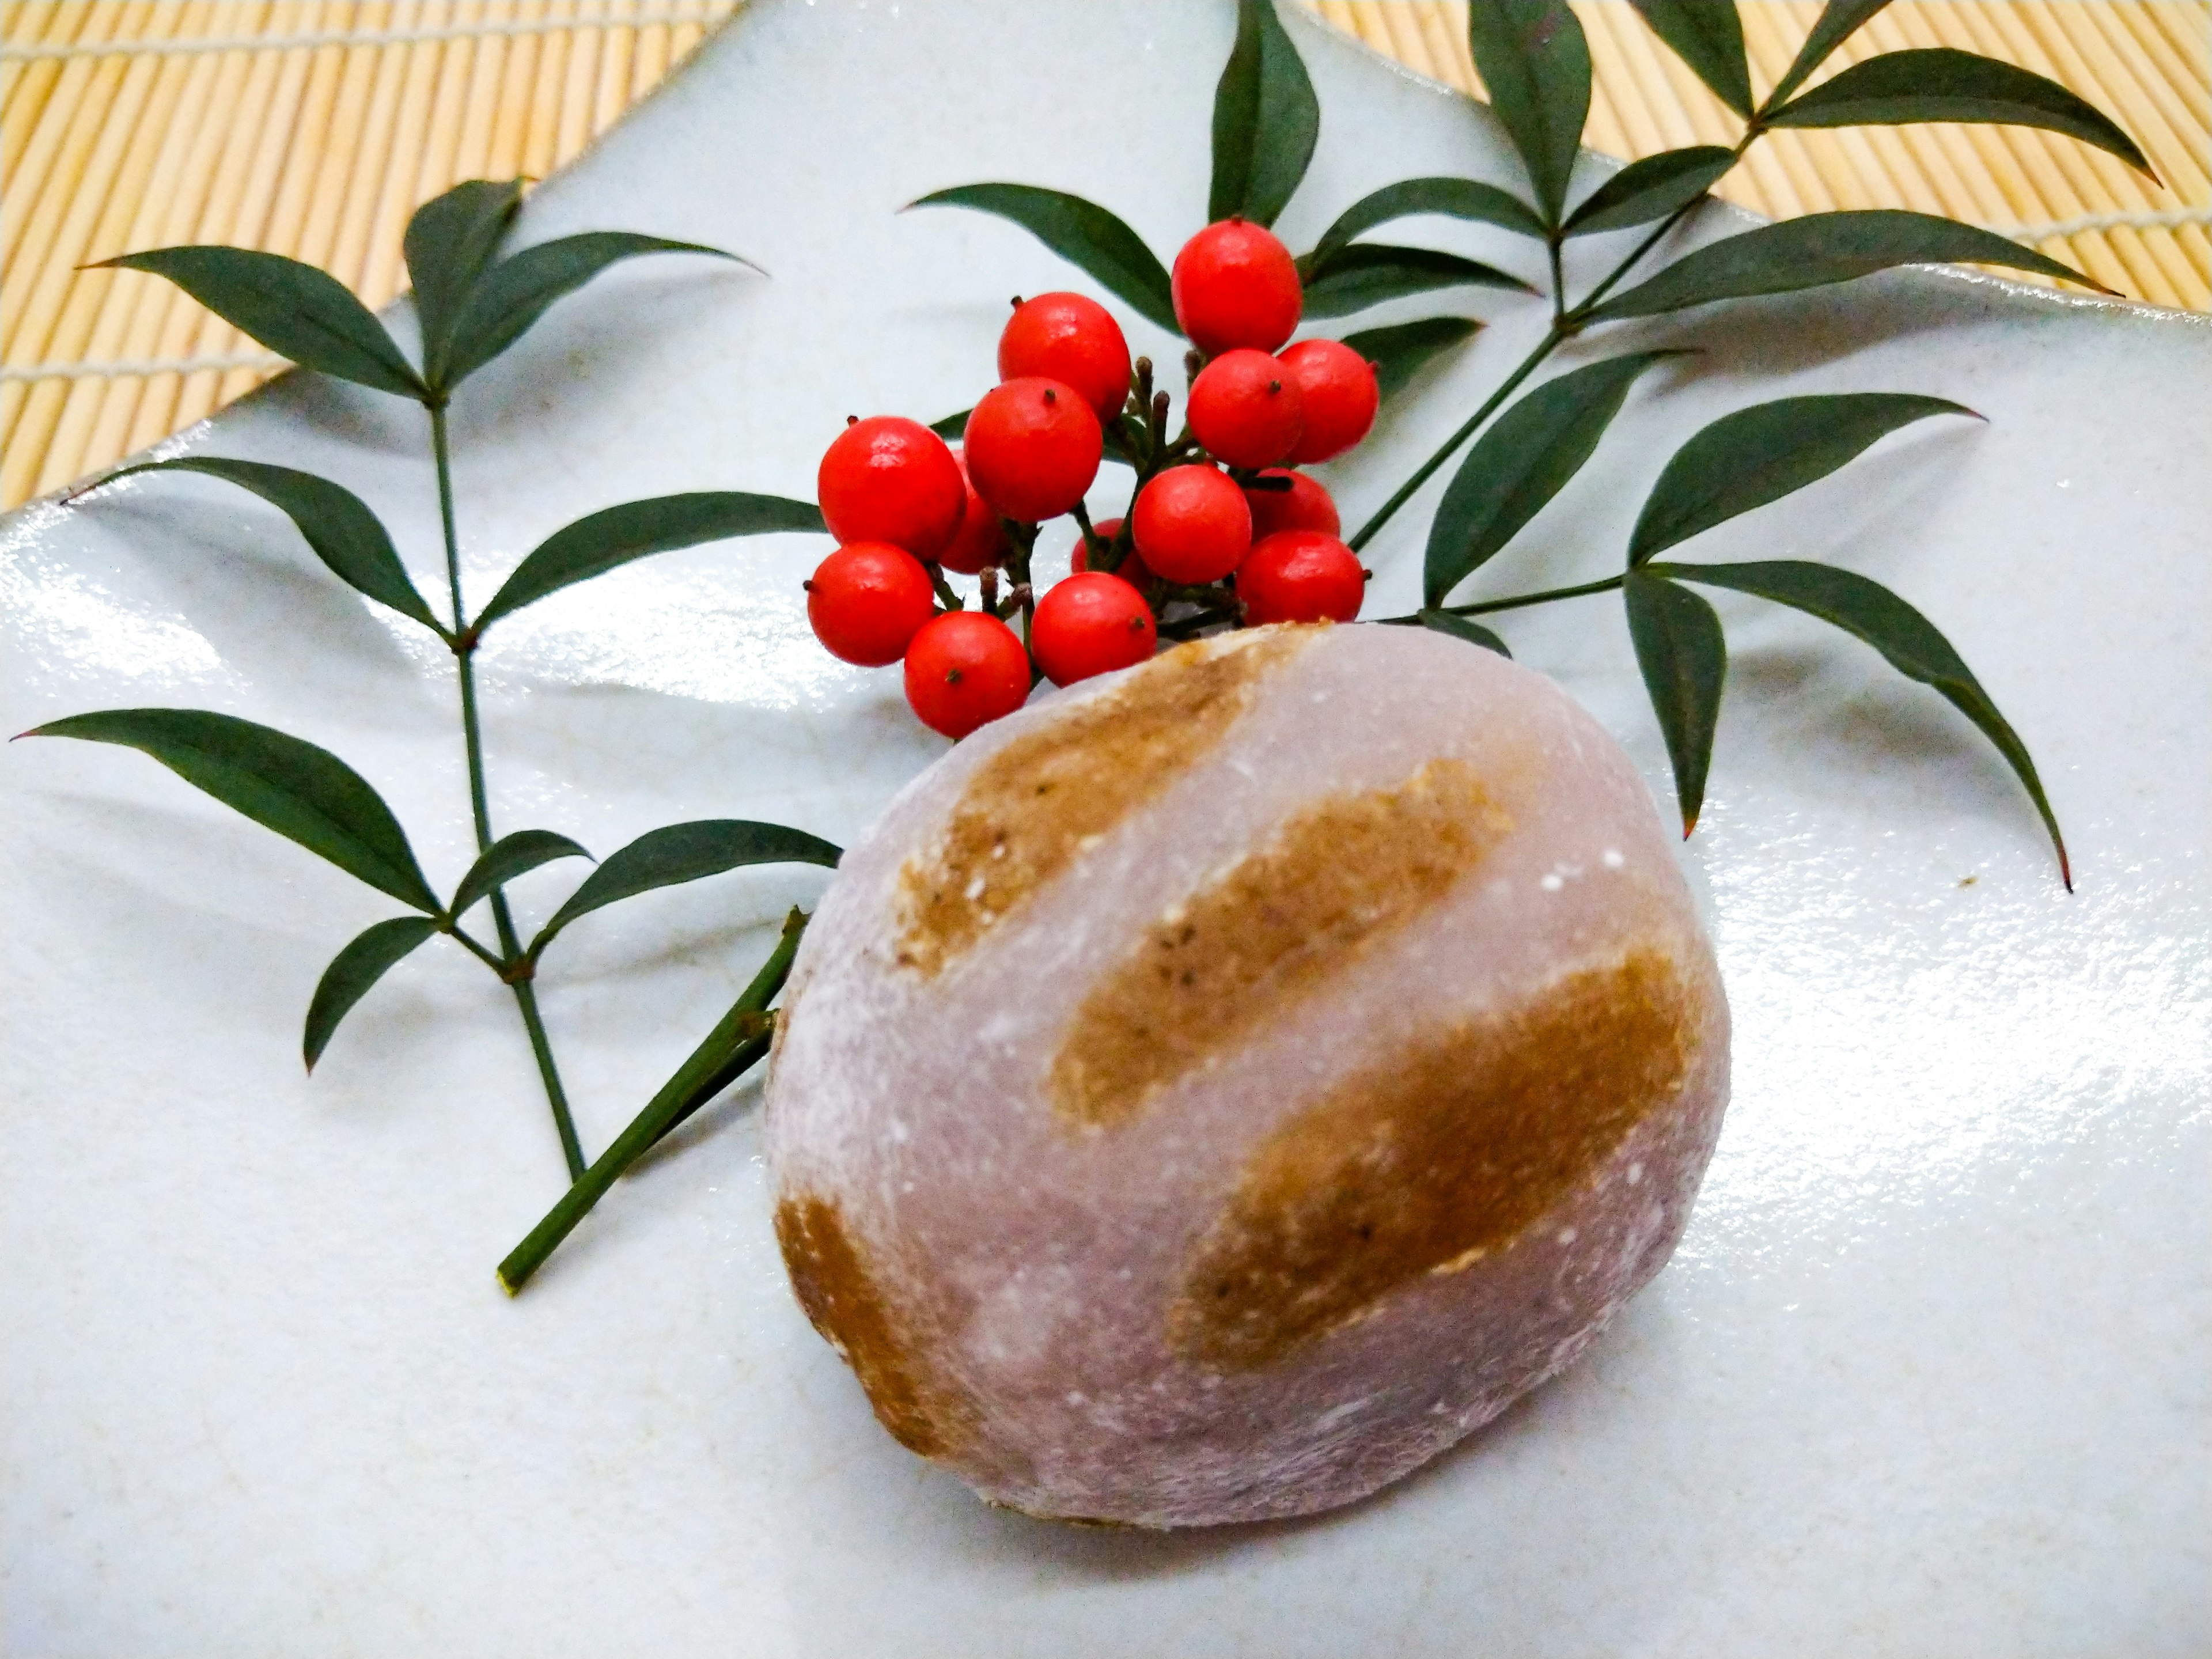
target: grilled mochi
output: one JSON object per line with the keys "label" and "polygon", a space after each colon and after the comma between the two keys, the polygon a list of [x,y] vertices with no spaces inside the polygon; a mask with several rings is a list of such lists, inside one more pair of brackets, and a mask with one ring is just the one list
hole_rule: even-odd
{"label": "grilled mochi", "polygon": [[1717,1132],[1728,1088],[1728,1015],[1716,968],[1650,795],[1620,747],[1550,682],[1484,650],[1418,629],[1260,628],[1196,643],[1043,701],[968,739],[913,781],[844,860],[794,965],[767,1086],[767,1136],[778,1236],[799,1301],[851,1365],[885,1429],[995,1502],[1042,1516],[1177,1527],[1300,1515],[1355,1500],[1434,1455],[1571,1360],[1673,1250]]}

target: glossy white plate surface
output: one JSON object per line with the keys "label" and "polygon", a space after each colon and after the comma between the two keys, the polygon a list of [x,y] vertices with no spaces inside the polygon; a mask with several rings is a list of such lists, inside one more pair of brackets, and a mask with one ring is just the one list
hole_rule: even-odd
{"label": "glossy white plate surface", "polygon": [[[1682,1251],[1584,1362],[1449,1455],[1369,1504],[1302,1524],[1167,1537],[1055,1528],[989,1510],[889,1440],[788,1297],[769,1228],[749,1090],[617,1193],[520,1301],[500,1294],[491,1267],[562,1188],[558,1155],[511,1007],[475,963],[426,948],[362,1005],[309,1083],[297,1064],[300,1017],[330,955],[392,905],[124,750],[38,741],[5,750],[0,957],[0,1647],[10,1655],[747,1656],[2191,1655],[2212,1647],[2212,1239],[2207,1229],[2212,331],[2205,319],[1918,272],[1655,326],[1706,355],[1640,389],[1586,475],[1484,579],[1492,591],[1603,574],[1672,446],[1724,410],[1792,390],[1913,390],[1961,399],[1990,418],[1917,426],[1833,479],[1683,549],[1685,557],[1827,557],[1892,583],[1944,627],[2036,752],[2076,854],[2071,898],[2019,787],[1962,718],[1816,624],[1723,599],[1735,655],[1705,824],[1685,855],[1709,902],[1736,1018],[1735,1103]],[[774,281],[692,260],[643,261],[587,289],[465,391],[456,419],[465,568],[477,601],[544,533],[614,500],[711,487],[811,495],[815,459],[848,411],[942,415],[987,386],[1006,295],[1083,283],[1017,229],[975,215],[893,210],[939,185],[1009,177],[1094,196],[1169,254],[1202,216],[1211,93],[1231,33],[1227,6],[763,1],[525,212],[523,236],[634,227],[741,250]],[[564,830],[599,852],[676,819],[758,815],[847,840],[940,745],[909,720],[893,672],[843,669],[810,642],[797,585],[824,544],[790,536],[665,556],[543,605],[496,632],[483,657],[496,822]],[[93,708],[167,703],[234,711],[332,747],[387,793],[441,887],[470,857],[450,662],[433,641],[334,584],[276,514],[212,481],[160,479],[14,515],[0,535],[6,729]],[[819,890],[805,873],[736,875],[631,902],[576,927],[540,982],[589,1145],[604,1146],[750,975],[782,905]],[[1321,152],[1282,228],[1299,246],[1366,188],[1423,173],[1511,173],[1482,112],[1293,19],[1325,106]],[[435,592],[435,496],[415,406],[295,375],[175,445],[321,470],[366,496]],[[1536,301],[1464,293],[1431,305],[1495,320],[1331,479],[1356,522],[1515,361],[1541,325]],[[1506,623],[1516,651],[1590,704],[1671,799],[1617,608],[1601,599]],[[1415,594],[1424,507],[1375,545],[1376,615]],[[1534,270],[1504,234],[1423,221],[1407,233]],[[543,917],[574,878],[556,865],[517,888],[526,917]]]}

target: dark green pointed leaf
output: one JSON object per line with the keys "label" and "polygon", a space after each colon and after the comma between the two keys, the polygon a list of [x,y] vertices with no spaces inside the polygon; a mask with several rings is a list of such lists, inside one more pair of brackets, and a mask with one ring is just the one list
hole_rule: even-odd
{"label": "dark green pointed leaf", "polygon": [[2062,133],[2108,152],[2147,174],[2153,173],[2148,160],[2125,132],[2096,107],[2056,82],[2010,64],[1955,49],[1941,47],[1883,53],[1846,69],[1766,118],[1772,127],[1832,127],[1931,122],[1997,124],[2037,127]]}
{"label": "dark green pointed leaf", "polygon": [[1590,102],[1591,64],[1584,33],[1565,0],[1487,0],[1468,6],[1470,50],[1494,111],[1523,161],[1540,214],[1548,226],[1559,223]]}
{"label": "dark green pointed leaf", "polygon": [[562,928],[586,914],[636,894],[696,880],[740,866],[775,863],[805,863],[835,868],[842,849],[803,831],[770,823],[738,820],[706,820],[678,824],[651,831],[607,857],[548,921],[529,949],[533,957]]}
{"label": "dark green pointed leaf", "polygon": [[1631,163],[1579,204],[1563,227],[1570,237],[1614,230],[1656,221],[1697,200],[1735,166],[1734,152],[1718,146],[1700,146],[1660,153]]}
{"label": "dark green pointed leaf", "polygon": [[1418,619],[1424,627],[1493,652],[1510,659],[1512,654],[1502,638],[1487,628],[1468,618],[1431,607],[1417,612]]}
{"label": "dark green pointed leaf", "polygon": [[1430,249],[1355,242],[1337,251],[1305,283],[1304,315],[1309,319],[1352,313],[1389,301],[1454,286],[1472,285],[1533,293],[1534,289],[1516,276],[1462,256]]}
{"label": "dark green pointed leaf", "polygon": [[1425,177],[1405,180],[1376,190],[1344,211],[1300,263],[1302,273],[1310,271],[1366,231],[1402,217],[1434,215],[1487,223],[1540,240],[1546,235],[1543,222],[1524,204],[1501,188],[1475,180],[1448,177]]}
{"label": "dark green pointed leaf", "polygon": [[1717,565],[1655,565],[1645,568],[1648,575],[1730,588],[1800,610],[1847,631],[1877,649],[1899,672],[1934,688],[1968,717],[1996,748],[2027,789],[2056,848],[2063,882],[2071,890],[2070,867],[2062,834],[2027,748],[1945,637],[1915,608],[1878,582],[1840,568],[1809,562],[1777,561]]}
{"label": "dark green pointed leaf", "polygon": [[1475,319],[1458,317],[1434,317],[1346,335],[1341,343],[1359,353],[1376,370],[1381,398],[1387,401],[1406,387],[1429,362],[1451,348],[1472,337],[1484,325]]}
{"label": "dark green pointed leaf", "polygon": [[285,513],[327,568],[359,592],[437,632],[444,631],[412,583],[380,521],[356,495],[334,483],[309,473],[268,464],[219,457],[194,457],[126,466],[100,480],[100,484],[147,472],[178,471],[213,476],[246,489]]}
{"label": "dark green pointed leaf", "polygon": [[1973,410],[1946,400],[1912,394],[1869,393],[1811,396],[1782,399],[1732,412],[1701,429],[1679,449],[1659,476],[1631,535],[1628,562],[1632,568],[1660,552],[1735,517],[1773,501],[1838,470],[1887,433],[1926,417],[1948,414],[1980,418]]}
{"label": "dark green pointed leaf", "polygon": [[511,880],[548,862],[570,857],[592,858],[587,850],[570,838],[539,829],[514,832],[499,839],[478,856],[456,889],[449,913],[456,918]]}
{"label": "dark green pointed leaf", "polygon": [[1275,0],[1238,0],[1238,28],[1232,52],[1218,85],[1212,118],[1212,173],[1207,217],[1213,222],[1237,216],[1271,227],[1297,188],[1316,148],[1320,122],[1320,105],[1303,64],[1275,10]]}
{"label": "dark green pointed leaf", "polygon": [[757,268],[739,257],[713,247],[627,232],[589,232],[525,248],[495,264],[478,277],[453,326],[437,389],[446,392],[504,351],[538,320],[548,308],[617,263],[635,257],[657,253],[693,253]]}
{"label": "dark green pointed leaf", "polygon": [[965,426],[973,409],[964,409],[929,424],[929,429],[949,443],[959,442],[964,434]]}
{"label": "dark green pointed leaf", "polygon": [[1433,518],[1425,561],[1424,593],[1426,604],[1438,606],[1452,589],[1502,549],[1558,493],[1592,453],[1636,379],[1652,365],[1680,351],[1656,350],[1608,359],[1581,368],[1541,384],[1505,410],[1483,434],[1459,467]]}
{"label": "dark green pointed leaf", "polygon": [[1639,571],[1626,576],[1623,590],[1632,642],[1668,750],[1686,838],[1693,831],[1701,810],[1725,676],[1726,653],[1722,624],[1711,606],[1695,592]]}
{"label": "dark green pointed leaf", "polygon": [[416,398],[425,396],[425,385],[378,319],[340,282],[313,267],[276,254],[226,246],[195,246],[148,251],[100,262],[101,266],[151,272],[170,280],[202,304],[270,349],[305,368],[383,391]]}
{"label": "dark green pointed leaf", "polygon": [[736,492],[696,492],[624,503],[590,514],[556,532],[526,557],[476,619],[477,630],[551,593],[642,557],[709,542],[750,535],[792,532],[821,532],[826,527],[815,505],[776,496]]}
{"label": "dark green pointed leaf", "polygon": [[1631,0],[1645,22],[1727,106],[1741,116],[1749,117],[1753,108],[1745,45],[1734,0]]}
{"label": "dark green pointed leaf", "polygon": [[465,180],[418,208],[408,224],[404,245],[422,341],[425,378],[434,384],[442,384],[451,334],[478,278],[487,268],[521,203],[522,185],[520,181]]}
{"label": "dark green pointed leaf", "polygon": [[439,930],[437,922],[422,917],[399,917],[375,924],[351,941],[329,965],[315,989],[305,1022],[302,1059],[311,1073],[343,1018],[385,973]]}
{"label": "dark green pointed leaf", "polygon": [[1933,216],[1898,210],[1869,210],[1813,214],[1743,232],[1692,251],[1641,284],[1600,305],[1588,314],[1591,321],[1664,313],[1726,299],[1783,293],[1850,280],[1894,266],[1952,262],[1993,264],[2054,276],[2107,292],[2101,284],[2064,264],[1991,232]]}
{"label": "dark green pointed leaf", "polygon": [[1889,0],[1829,0],[1793,62],[1765,100],[1765,109],[1779,107],[1839,45],[1889,3]]}
{"label": "dark green pointed leaf", "polygon": [[225,805],[329,860],[368,884],[428,914],[440,908],[399,824],[377,792],[342,761],[314,744],[251,721],[220,714],[179,708],[140,708],[88,714],[47,723],[23,735],[70,738],[132,747],[144,752]]}
{"label": "dark green pointed leaf", "polygon": [[1025,228],[1056,253],[1091,275],[1110,292],[1159,326],[1179,334],[1169,274],[1133,230],[1107,210],[1066,192],[1016,184],[987,183],[942,190],[919,198],[908,207],[942,205],[961,207],[996,215]]}

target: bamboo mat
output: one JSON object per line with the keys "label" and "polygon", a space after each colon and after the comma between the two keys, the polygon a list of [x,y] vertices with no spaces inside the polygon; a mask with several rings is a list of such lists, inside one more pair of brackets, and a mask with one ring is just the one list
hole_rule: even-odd
{"label": "bamboo mat", "polygon": [[[0,0],[0,506],[58,488],[199,419],[267,377],[280,363],[155,277],[76,268],[126,250],[200,240],[264,247],[328,268],[378,307],[404,285],[398,244],[412,207],[462,177],[544,176],[574,156],[736,9],[739,0]],[[1722,192],[1769,216],[1883,204],[1941,211],[2033,241],[2130,295],[2165,306],[2208,307],[2208,127],[2212,127],[2206,0],[1896,0],[1835,61],[1911,46],[1955,45],[2017,62],[2063,82],[2118,118],[2153,158],[2162,187],[2084,146],[2022,129],[1940,127],[1778,134],[1764,141]],[[1589,141],[1625,158],[1692,142],[1733,141],[1724,111],[1618,0],[1577,0],[1599,72]],[[1479,92],[1465,42],[1465,0],[1317,0],[1324,17],[1425,75]],[[1756,80],[1771,81],[1819,9],[1817,0],[1753,0],[1742,9]]]}

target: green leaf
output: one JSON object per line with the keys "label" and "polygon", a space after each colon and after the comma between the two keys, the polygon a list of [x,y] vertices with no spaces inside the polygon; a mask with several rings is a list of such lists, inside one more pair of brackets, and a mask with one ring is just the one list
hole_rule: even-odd
{"label": "green leaf", "polygon": [[443,382],[451,335],[468,298],[517,213],[523,196],[520,179],[503,182],[472,180],[461,183],[418,208],[405,229],[404,249],[422,335],[425,378],[434,386]]}
{"label": "green leaf", "polygon": [[1745,46],[1740,21],[1733,0],[1631,0],[1645,22],[1727,106],[1741,116],[1750,117],[1753,106]]}
{"label": "green leaf", "polygon": [[313,267],[276,254],[226,246],[192,246],[122,255],[93,267],[139,270],[163,276],[259,343],[302,367],[386,392],[420,399],[427,394],[425,385],[378,319],[340,282]]}
{"label": "green leaf", "polygon": [[2002,61],[1951,48],[1905,50],[1876,56],[1846,69],[1766,118],[1769,126],[1812,128],[1930,122],[1996,124],[2037,127],[2062,133],[2106,151],[2155,179],[2143,153],[2124,131],[2097,108],[2054,81]]}
{"label": "green leaf", "polygon": [[269,464],[220,457],[195,457],[126,466],[99,481],[100,486],[140,473],[174,471],[202,474],[228,481],[254,493],[287,514],[313,550],[331,571],[357,591],[442,635],[444,631],[410,580],[384,526],[365,503],[343,487],[313,474]]}
{"label": "green leaf", "polygon": [[137,748],[224,804],[323,857],[373,887],[433,915],[440,907],[398,822],[376,791],[342,761],[317,746],[266,726],[225,714],[178,708],[140,708],[87,714],[48,723],[22,735],[70,738]]}
{"label": "green leaf", "polygon": [[511,346],[553,304],[620,261],[653,253],[695,253],[757,268],[737,256],[713,247],[627,232],[589,232],[527,247],[499,262],[478,278],[453,326],[441,377],[431,382],[439,392],[447,392]]}
{"label": "green leaf", "polygon": [[1497,186],[1474,180],[1448,177],[1425,177],[1405,180],[1376,190],[1344,211],[1299,263],[1302,273],[1309,272],[1359,235],[1380,225],[1402,217],[1434,215],[1489,223],[1524,236],[1542,240],[1547,231],[1542,221],[1521,200]]}
{"label": "green leaf", "polygon": [[527,872],[555,860],[573,857],[591,860],[592,854],[576,842],[554,832],[539,830],[515,831],[498,840],[478,856],[457,887],[448,914],[457,918],[498,889]]}
{"label": "green leaf", "polygon": [[1387,401],[1406,387],[1431,359],[1473,337],[1484,325],[1475,319],[1456,317],[1433,317],[1346,335],[1341,343],[1356,351],[1376,368],[1381,398]]}
{"label": "green leaf", "polygon": [[1699,146],[1663,152],[1632,162],[1584,199],[1568,217],[1563,228],[1568,236],[1601,233],[1645,223],[1662,218],[1697,200],[1732,168],[1736,158],[1732,151],[1718,146]]}
{"label": "green leaf", "polygon": [[1779,106],[1840,44],[1889,3],[1889,0],[1829,0],[1793,62],[1770,94],[1763,107],[1771,110]]}
{"label": "green leaf", "polygon": [[1981,418],[1971,409],[1942,399],[1911,394],[1868,393],[1810,396],[1781,399],[1732,412],[1701,429],[1676,452],[1656,480],[1631,535],[1627,563],[1634,568],[1662,551],[1744,513],[1778,499],[1840,469],[1885,434],[1921,419],[1948,414]]}
{"label": "green leaf", "polygon": [[1304,289],[1304,315],[1309,319],[1348,314],[1390,301],[1448,287],[1474,285],[1532,293],[1536,291],[1522,279],[1463,256],[1423,248],[1357,242],[1337,251],[1308,279]]}
{"label": "green leaf", "polygon": [[2070,866],[2063,836],[2027,750],[1948,641],[1921,613],[1881,584],[1846,570],[1809,562],[1778,561],[1718,565],[1655,565],[1645,568],[1647,575],[1735,589],[1799,610],[1847,631],[1877,649],[1900,673],[1932,687],[1967,716],[1992,743],[2027,790],[2056,849],[2064,884],[2071,890]]}
{"label": "green leaf", "polygon": [[736,492],[696,492],[624,503],[594,513],[561,529],[526,556],[481,612],[472,626],[479,632],[494,622],[555,592],[642,557],[716,540],[765,533],[823,531],[819,508],[812,504],[775,496]]}
{"label": "green leaf", "polygon": [[302,1053],[307,1069],[311,1073],[343,1018],[387,970],[438,931],[437,922],[421,917],[398,917],[374,925],[346,945],[325,971],[313,994],[305,1023]]}
{"label": "green leaf", "polygon": [[1218,85],[1212,118],[1212,171],[1208,213],[1210,222],[1238,216],[1271,227],[1297,188],[1316,148],[1320,122],[1320,105],[1303,64],[1275,10],[1274,0],[1238,0],[1238,28],[1233,49]]}
{"label": "green leaf", "polygon": [[1426,604],[1437,606],[1455,586],[1504,547],[1588,460],[1637,378],[1659,361],[1686,354],[1673,350],[1653,350],[1594,362],[1543,383],[1513,404],[1483,433],[1455,475],[1434,516],[1425,552],[1424,589]]}
{"label": "green leaf", "polygon": [[1495,112],[1522,158],[1547,227],[1559,223],[1586,118],[1591,92],[1591,64],[1584,33],[1565,0],[1490,0],[1468,6],[1471,53]]}
{"label": "green leaf", "polygon": [[965,409],[930,423],[929,429],[949,443],[960,441],[964,434],[965,427],[973,409]]}
{"label": "green leaf", "polygon": [[1958,261],[2002,265],[2051,276],[2110,293],[2091,277],[2002,236],[1942,217],[1896,209],[1822,212],[1754,228],[1696,249],[1641,284],[1588,312],[1589,322],[1661,314],[1726,299],[1782,293],[1847,281],[1895,266]]}
{"label": "green leaf", "polygon": [[1439,609],[1427,608],[1417,612],[1418,619],[1424,627],[1493,652],[1510,659],[1512,654],[1502,638],[1487,628],[1468,618]]}
{"label": "green leaf", "polygon": [[607,857],[548,921],[529,949],[532,958],[565,927],[586,914],[635,895],[708,877],[735,867],[769,863],[805,863],[835,868],[842,849],[804,831],[769,823],[740,820],[706,820],[678,824],[651,831]]}
{"label": "green leaf", "polygon": [[1632,643],[1669,754],[1686,840],[1693,830],[1701,810],[1725,677],[1726,653],[1722,625],[1711,605],[1696,593],[1653,575],[1636,571],[1626,577],[1623,588]]}
{"label": "green leaf", "polygon": [[1066,192],[1016,184],[983,183],[935,191],[908,204],[910,208],[936,205],[961,207],[997,215],[1028,230],[1060,256],[1078,266],[1152,322],[1179,335],[1169,274],[1133,230],[1107,210]]}

